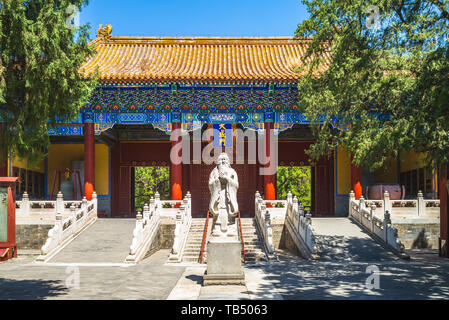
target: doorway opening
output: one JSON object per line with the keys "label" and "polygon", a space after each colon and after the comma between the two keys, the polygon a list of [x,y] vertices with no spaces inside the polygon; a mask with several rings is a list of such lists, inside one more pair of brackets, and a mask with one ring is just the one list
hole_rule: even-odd
{"label": "doorway opening", "polygon": [[134,214],[141,213],[145,204],[149,204],[150,197],[154,197],[156,192],[159,192],[161,200],[170,200],[170,170],[169,166],[147,166],[143,167],[131,167],[131,209]]}
{"label": "doorway opening", "polygon": [[298,198],[298,204],[300,201],[307,211],[313,212],[314,210],[314,173],[314,167],[308,166],[279,166],[277,172],[277,177],[276,182],[277,186],[276,190],[277,194],[276,198],[283,200],[287,198],[288,191],[291,191],[293,195]]}

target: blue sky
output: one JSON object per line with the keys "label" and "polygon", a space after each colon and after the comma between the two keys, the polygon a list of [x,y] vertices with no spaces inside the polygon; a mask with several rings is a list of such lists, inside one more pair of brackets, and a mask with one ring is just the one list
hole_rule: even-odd
{"label": "blue sky", "polygon": [[300,0],[225,0],[221,1],[211,0],[192,0],[188,1],[174,0],[90,0],[89,6],[82,8],[80,15],[81,24],[90,23],[92,33],[91,38],[95,37],[99,24],[111,24],[113,28],[112,34],[116,36],[293,36],[297,24],[307,17],[307,12]]}

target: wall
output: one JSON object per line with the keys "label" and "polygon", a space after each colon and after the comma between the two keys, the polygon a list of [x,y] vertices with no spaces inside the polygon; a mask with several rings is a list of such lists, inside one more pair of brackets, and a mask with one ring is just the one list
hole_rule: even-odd
{"label": "wall", "polygon": [[[47,186],[46,193],[48,198],[50,196],[55,170],[63,170],[67,168],[71,168],[71,161],[84,161],[84,144],[51,144],[48,150],[47,165]],[[102,210],[106,215],[110,216],[111,208],[110,198],[109,159],[109,147],[103,144],[95,144],[95,190],[98,196],[98,208],[100,215]],[[55,194],[57,191],[57,179],[56,177],[55,186]]]}
{"label": "wall", "polygon": [[402,242],[406,249],[427,248],[438,249],[438,240],[440,233],[440,226],[439,219],[416,219],[412,221],[410,219],[406,219],[409,221],[405,222],[392,220],[392,224],[398,231],[398,236],[400,241]]}
{"label": "wall", "polygon": [[40,249],[44,244],[48,236],[48,232],[54,225],[40,224],[16,224],[16,240],[19,252],[22,249]]}
{"label": "wall", "polygon": [[[52,144],[48,149],[47,172],[47,194],[49,195],[51,191],[52,183],[55,170],[62,170],[71,167],[71,161],[84,161],[84,144]],[[100,144],[95,144],[95,186],[97,195],[109,195],[109,149],[106,145]]]}
{"label": "wall", "polygon": [[348,216],[348,208],[349,194],[351,190],[351,157],[350,153],[344,146],[340,146],[335,153],[335,165],[336,191],[334,204],[335,206],[335,216]]}
{"label": "wall", "polygon": [[12,167],[16,167],[24,169],[27,169],[38,172],[43,173],[45,172],[45,161],[43,160],[39,163],[38,164],[33,166],[28,164],[28,160],[19,158],[16,156],[11,156],[11,158],[8,162],[9,173],[10,175],[12,171]]}

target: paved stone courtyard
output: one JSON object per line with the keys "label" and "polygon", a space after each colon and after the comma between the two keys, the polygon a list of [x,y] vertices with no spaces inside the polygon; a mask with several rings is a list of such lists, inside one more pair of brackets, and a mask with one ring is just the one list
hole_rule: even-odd
{"label": "paved stone courtyard", "polygon": [[[32,263],[34,257],[26,256],[0,264],[0,299],[81,299],[85,300],[100,299],[197,299],[201,300],[220,299],[295,299],[299,300],[318,299],[449,299],[449,260],[436,257],[433,251],[427,256],[417,253],[408,261],[395,259],[379,261],[336,262],[322,261],[308,262],[286,254],[280,254],[280,263],[264,263],[245,267],[246,286],[219,286],[201,287],[201,281],[205,266],[175,266],[165,264],[170,250],[160,250],[136,266],[119,263],[50,263],[45,265]],[[367,277],[366,268],[372,264],[379,268],[379,289],[367,289],[365,285]],[[79,271],[79,288],[73,287],[72,279],[76,269],[76,264]]]}

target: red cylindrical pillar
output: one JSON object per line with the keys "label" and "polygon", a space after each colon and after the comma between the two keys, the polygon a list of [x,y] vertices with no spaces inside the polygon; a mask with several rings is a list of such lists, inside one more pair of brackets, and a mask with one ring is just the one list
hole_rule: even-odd
{"label": "red cylindrical pillar", "polygon": [[95,189],[95,145],[94,126],[94,122],[85,122],[84,127],[84,173],[85,195],[88,200],[92,200],[92,195]]}
{"label": "red cylindrical pillar", "polygon": [[[172,200],[182,200],[182,163],[176,164],[171,161],[171,196]],[[173,122],[172,125],[172,150],[179,142],[180,144],[182,138],[180,132],[181,126],[181,122]],[[180,157],[182,155],[182,151],[179,154]]]}
{"label": "red cylindrical pillar", "polygon": [[[276,195],[275,186],[275,175],[270,175],[264,174],[264,178],[265,200],[275,200]],[[272,162],[273,155],[271,154],[270,145],[270,137],[271,137],[270,133],[273,128],[273,123],[271,122],[266,122],[264,123],[265,133],[265,154],[268,160],[268,162],[263,166],[266,168],[270,167],[270,165]]]}
{"label": "red cylindrical pillar", "polygon": [[[8,151],[6,147],[2,148],[0,146],[0,177],[7,177],[8,175]],[[6,131],[6,124],[1,122],[0,123],[0,133],[2,133],[5,129]]]}
{"label": "red cylindrical pillar", "polygon": [[[447,170],[446,166],[441,166],[439,169],[439,179],[438,190],[440,202],[440,235],[439,240],[440,244],[439,249],[439,254],[444,255],[449,258],[449,252],[448,248],[449,244],[449,232],[448,209],[449,211],[448,202],[447,177]],[[446,242],[445,243],[445,248],[441,248],[442,241]]]}
{"label": "red cylindrical pillar", "polygon": [[362,183],[361,185],[362,177],[362,168],[352,163],[353,157],[352,155],[351,158],[351,190],[354,191],[356,200],[360,199],[362,195]]}

